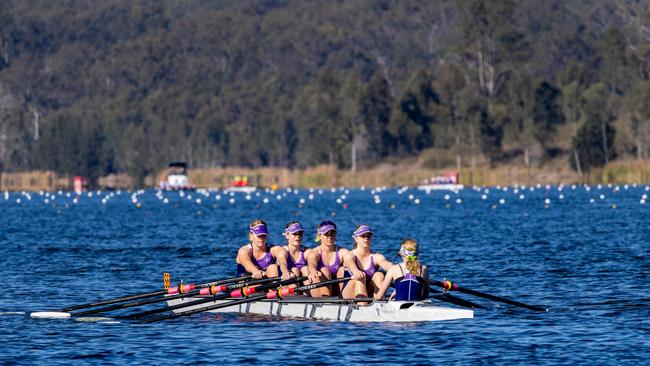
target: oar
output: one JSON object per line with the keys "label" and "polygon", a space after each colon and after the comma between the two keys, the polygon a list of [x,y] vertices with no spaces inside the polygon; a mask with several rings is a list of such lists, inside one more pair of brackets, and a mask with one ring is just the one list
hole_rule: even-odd
{"label": "oar", "polygon": [[484,298],[495,301],[500,302],[519,307],[526,308],[530,310],[544,312],[548,311],[548,309],[537,306],[530,305],[520,302],[497,296],[473,290],[462,287],[450,281],[432,281],[432,285],[433,284],[442,288],[448,291],[456,291]]}
{"label": "oar", "polygon": [[[303,292],[320,287],[342,282],[351,279],[349,277],[343,278],[335,279],[298,287],[274,290],[267,293],[261,293],[247,297],[226,302],[212,305],[182,312],[154,318],[145,319],[144,322],[148,323],[175,318],[218,309],[246,303],[266,299],[274,299],[280,297],[289,296],[297,292]],[[286,280],[279,283],[279,287],[301,281],[307,277],[298,277],[300,278]],[[262,288],[269,285],[263,285],[254,289],[259,290],[265,290],[272,287]],[[232,297],[239,297],[247,295],[239,293],[234,293]],[[191,302],[185,305],[190,307],[198,302]]]}
{"label": "oar", "polygon": [[[257,300],[268,295],[265,293],[261,293],[258,292],[280,287],[302,281],[308,278],[304,276],[258,286],[256,287],[248,287],[229,292],[231,293],[218,294],[211,297],[203,298],[195,301],[191,301],[160,309],[156,309],[156,312],[160,312],[170,310],[174,310],[198,305],[219,300],[230,298],[237,298],[242,297],[246,300],[250,299]],[[145,319],[142,321],[148,323],[201,312],[210,310],[216,305],[212,305],[182,312]],[[248,296],[254,293],[259,293],[252,296]],[[136,317],[141,317],[141,313]]]}
{"label": "oar", "polygon": [[[245,295],[255,292],[263,288],[264,289],[272,288],[278,285],[274,284],[264,285],[257,287],[249,287],[256,285],[280,280],[281,277],[274,277],[229,286],[213,287],[207,289],[203,289],[199,291],[198,295],[213,295],[210,297],[206,297],[196,301],[190,302],[194,305],[230,297],[234,293],[239,293],[243,291]],[[120,318],[130,319],[133,320],[159,313],[182,308],[189,306],[188,303],[181,303],[179,304],[165,307],[146,311],[138,313],[126,315]],[[165,300],[170,300],[180,298],[176,296],[167,296],[162,299]],[[236,290],[231,293],[225,292],[230,290]]]}
{"label": "oar", "polygon": [[169,294],[175,294],[179,292],[179,288],[183,293],[197,288],[201,288],[245,280],[252,276],[242,276],[220,280],[216,280],[209,282],[204,282],[196,285],[194,284],[182,284],[176,287],[171,287],[167,290],[162,290],[145,293],[129,295],[122,297],[114,298],[91,303],[76,305],[60,309],[54,311],[63,312],[68,312],[93,307],[108,305],[116,303],[137,300],[150,297]]}
{"label": "oar", "polygon": [[[179,298],[193,295],[205,290],[205,288],[189,290],[193,285],[184,285],[180,289],[172,290],[172,293],[177,293],[176,295],[164,296],[151,299],[113,305],[111,306],[93,309],[87,311],[75,313],[65,312],[35,312],[31,314],[31,317],[36,318],[68,318],[72,316],[83,316],[110,311],[115,310],[150,304],[163,301],[170,299]],[[264,279],[254,281],[232,284],[227,286],[223,285],[214,285],[208,286],[209,289],[233,287],[231,288],[243,287],[250,283],[262,283],[270,281],[275,279]]]}
{"label": "oar", "polygon": [[485,307],[481,305],[472,302],[438,290],[430,287],[430,291],[436,294],[431,296],[431,297],[440,301],[447,302],[464,307],[471,308],[485,309]]}
{"label": "oar", "polygon": [[273,278],[263,278],[263,279],[227,285],[215,285],[208,288],[198,289],[191,290],[183,293],[146,300],[135,302],[114,305],[106,307],[70,314],[73,316],[85,316],[93,314],[106,312],[121,309],[145,305],[180,298],[197,295],[203,290],[214,291],[215,293],[228,290],[274,281],[279,280],[278,276]]}

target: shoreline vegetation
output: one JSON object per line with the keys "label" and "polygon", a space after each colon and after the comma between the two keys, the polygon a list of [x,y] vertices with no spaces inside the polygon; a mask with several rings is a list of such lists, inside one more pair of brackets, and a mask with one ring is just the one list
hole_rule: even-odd
{"label": "shoreline vegetation", "polygon": [[[340,169],[330,165],[322,165],[306,169],[293,169],[273,167],[257,168],[241,168],[237,167],[217,168],[197,168],[188,170],[190,181],[198,188],[226,188],[235,176],[247,176],[250,185],[264,188],[271,187],[280,189],[290,187],[299,188],[366,187],[417,186],[420,182],[446,171],[455,170],[460,173],[460,181],[465,187],[480,186],[501,186],[541,184],[650,184],[650,160],[625,160],[612,162],[601,168],[591,170],[582,176],[568,168],[551,169],[547,166],[536,168],[522,165],[484,166],[461,168],[438,169],[426,168],[417,163],[401,164],[381,164],[373,168],[355,171]],[[72,190],[74,177],[58,174],[53,171],[41,171],[36,170],[21,172],[0,172],[0,191],[43,191]],[[150,175],[145,178],[142,186],[136,186],[135,179],[125,174],[112,174],[102,177],[91,183],[90,189],[118,189],[157,188],[165,173],[164,168],[154,176]]]}

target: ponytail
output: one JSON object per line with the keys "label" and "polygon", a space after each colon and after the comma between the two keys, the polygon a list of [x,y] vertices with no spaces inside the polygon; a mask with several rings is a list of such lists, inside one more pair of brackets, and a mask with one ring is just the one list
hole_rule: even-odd
{"label": "ponytail", "polygon": [[421,276],[422,266],[417,256],[418,253],[417,248],[417,242],[412,239],[406,239],[401,243],[400,253],[404,259],[407,270],[412,274],[416,276]]}

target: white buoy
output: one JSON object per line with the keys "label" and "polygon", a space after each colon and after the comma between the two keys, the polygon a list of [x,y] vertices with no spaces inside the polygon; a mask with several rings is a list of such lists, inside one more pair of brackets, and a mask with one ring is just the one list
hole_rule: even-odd
{"label": "white buoy", "polygon": [[417,204],[421,203],[420,202],[420,200],[421,199],[418,198],[414,199],[414,203]]}
{"label": "white buoy", "polygon": [[268,204],[269,200],[269,199],[265,197],[263,200],[264,205],[265,204]]}

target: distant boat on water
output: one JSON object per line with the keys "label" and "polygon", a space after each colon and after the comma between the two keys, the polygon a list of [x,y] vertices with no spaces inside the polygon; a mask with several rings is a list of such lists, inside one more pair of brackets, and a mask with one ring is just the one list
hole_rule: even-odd
{"label": "distant boat on water", "polygon": [[167,174],[164,180],[160,182],[160,189],[165,190],[194,190],[195,186],[190,183],[187,173],[187,163],[183,162],[173,162],[168,165]]}
{"label": "distant boat on water", "polygon": [[224,192],[232,192],[247,193],[251,193],[257,190],[257,187],[249,185],[248,178],[247,176],[236,176],[231,182],[229,186],[224,189]]}
{"label": "distant boat on water", "polygon": [[417,189],[426,191],[428,192],[434,190],[442,190],[459,191],[465,187],[461,184],[460,185],[459,173],[454,171],[446,172],[441,175],[435,176],[430,179],[426,180],[421,184],[417,186]]}

